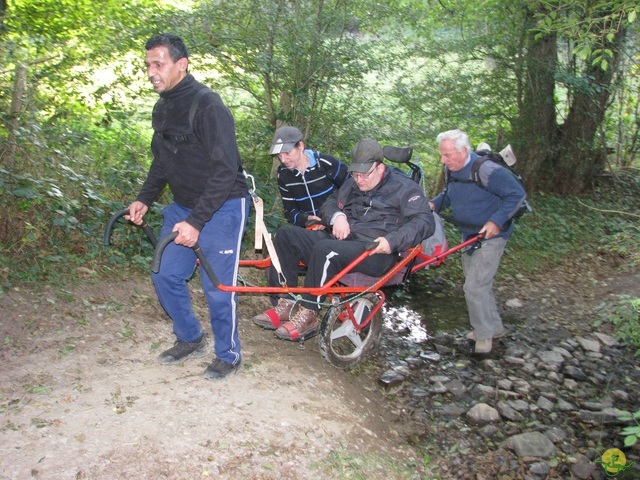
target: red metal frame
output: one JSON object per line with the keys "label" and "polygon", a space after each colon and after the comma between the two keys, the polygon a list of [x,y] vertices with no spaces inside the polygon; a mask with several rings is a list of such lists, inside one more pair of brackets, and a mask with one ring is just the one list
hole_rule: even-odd
{"label": "red metal frame", "polygon": [[[218,285],[219,290],[240,293],[285,294],[299,294],[306,293],[316,296],[328,295],[331,299],[334,295],[339,295],[341,299],[345,299],[351,294],[362,294],[368,292],[374,293],[380,299],[364,320],[359,323],[356,319],[350,302],[345,302],[346,309],[339,316],[339,320],[343,322],[350,320],[358,334],[367,326],[382,307],[386,299],[385,295],[380,289],[399,272],[406,268],[410,268],[410,275],[429,266],[438,266],[442,264],[446,257],[475,243],[481,239],[479,234],[456,246],[432,256],[423,253],[420,245],[408,250],[399,262],[390,270],[378,279],[372,286],[346,286],[339,283],[342,278],[350,272],[364,259],[370,255],[370,251],[365,251],[324,285],[316,288],[281,286],[283,287],[235,286]],[[240,266],[264,269],[271,265],[270,258],[253,260],[240,260]]]}
{"label": "red metal frame", "polygon": [[[321,296],[333,294],[351,294],[367,292],[375,292],[385,285],[391,278],[416,259],[419,262],[409,268],[411,274],[430,265],[440,265],[447,256],[475,243],[479,240],[481,236],[474,236],[466,241],[432,257],[424,253],[419,245],[409,250],[395,266],[382,276],[372,286],[347,286],[339,284],[340,280],[349,273],[364,259],[371,254],[370,251],[363,252],[346,267],[321,287],[289,287],[285,285],[280,287],[266,286],[230,286],[221,284],[216,287],[222,291],[240,293],[281,294],[300,294],[305,293],[317,296]],[[253,260],[240,260],[240,266],[264,269],[271,265],[270,258]]]}
{"label": "red metal frame", "polygon": [[[346,309],[338,315],[339,320],[343,323],[348,320],[350,320],[354,327],[357,335],[367,326],[382,307],[386,299],[386,297],[380,289],[374,292],[380,299],[366,318],[359,323],[355,317],[352,306],[350,302],[345,303]],[[345,298],[346,294],[340,294],[341,298]]]}
{"label": "red metal frame", "polygon": [[[332,299],[335,294],[348,301],[343,302],[346,306],[345,311],[340,313],[339,319],[344,322],[346,317],[350,319],[358,333],[362,330],[381,309],[386,297],[380,289],[386,285],[397,273],[407,269],[409,275],[429,266],[440,266],[448,256],[476,243],[484,237],[481,233],[447,250],[430,255],[423,253],[420,245],[410,249],[403,254],[400,261],[386,273],[370,285],[348,285],[339,282],[348,274],[363,260],[370,255],[372,251],[365,251],[355,259],[345,268],[331,279],[323,286],[310,288],[306,287],[289,287],[285,285],[278,287],[245,286],[239,285],[232,286],[220,284],[217,280],[213,271],[198,246],[193,247],[200,265],[210,277],[215,286],[222,291],[237,293],[272,294],[310,294],[314,296],[328,296]],[[362,295],[366,293],[373,293],[381,299],[373,308],[365,320],[357,324],[349,296]],[[153,232],[145,223],[145,230],[156,250],[152,270],[158,268],[162,252],[167,243],[175,238],[175,232],[165,237],[158,242]],[[267,268],[272,265],[270,258],[251,260],[240,260],[239,265],[243,267],[251,267],[261,269]],[[128,213],[128,209],[124,209],[112,216],[106,228],[104,241],[105,245],[109,245],[112,227],[118,219]]]}

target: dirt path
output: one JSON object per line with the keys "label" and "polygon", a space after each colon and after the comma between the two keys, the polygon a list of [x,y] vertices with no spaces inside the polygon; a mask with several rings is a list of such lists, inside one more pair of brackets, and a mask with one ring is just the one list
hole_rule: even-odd
{"label": "dirt path", "polygon": [[202,375],[210,358],[194,360],[181,366],[162,366],[156,363],[157,354],[172,345],[171,324],[158,306],[147,278],[111,283],[86,278],[82,287],[34,292],[16,289],[0,300],[0,323],[2,343],[0,351],[0,436],[1,442],[0,479],[160,479],[193,479],[197,478],[264,479],[346,478],[355,469],[370,478],[414,478],[423,462],[411,448],[402,445],[388,420],[388,406],[372,379],[335,369],[321,358],[315,341],[308,341],[302,350],[298,345],[281,341],[250,323],[249,317],[266,302],[262,297],[241,296],[240,305],[244,362],[240,373],[221,381],[206,380]]}
{"label": "dirt path", "polygon": [[[240,326],[244,358],[240,373],[221,381],[206,380],[202,375],[210,358],[190,361],[181,366],[160,366],[155,357],[174,342],[169,321],[158,305],[147,277],[99,281],[89,274],[78,287],[46,288],[40,291],[14,289],[0,300],[0,480],[45,479],[346,479],[472,478],[493,478],[497,456],[505,455],[469,425],[446,418],[432,418],[426,425],[416,420],[433,414],[451,399],[436,407],[426,399],[410,408],[412,387],[408,381],[403,394],[384,391],[377,382],[381,371],[393,366],[382,355],[351,372],[337,370],[321,358],[315,338],[306,342],[303,350],[299,344],[279,341],[270,333],[255,327],[248,318],[268,305],[264,296],[240,296]],[[505,293],[501,284],[497,289],[502,302],[515,295],[525,303],[518,316],[523,318],[512,340],[553,345],[560,330],[564,338],[593,330],[599,305],[622,294],[640,296],[640,271],[623,271],[610,259],[588,258],[583,262],[561,264],[535,279],[520,279]],[[472,377],[487,376],[482,362],[463,362]],[[194,294],[201,318],[206,318],[205,300],[194,281]],[[440,445],[467,445],[450,457],[439,455]],[[619,435],[612,426],[610,440]],[[505,473],[501,478],[522,478]],[[500,425],[509,430],[509,421]]]}

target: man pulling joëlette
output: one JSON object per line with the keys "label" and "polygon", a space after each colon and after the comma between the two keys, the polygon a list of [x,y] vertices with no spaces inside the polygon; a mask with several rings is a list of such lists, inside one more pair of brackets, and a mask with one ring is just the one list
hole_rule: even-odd
{"label": "man pulling jo\u00eblette", "polygon": [[[232,115],[219,96],[194,79],[188,71],[188,52],[181,38],[171,34],[161,34],[149,39],[145,46],[147,74],[156,92],[161,95],[152,112],[153,137],[151,145],[153,160],[146,179],[136,200],[130,205],[128,219],[138,224],[165,186],[170,186],[174,201],[163,209],[162,237],[176,231],[177,237],[165,249],[160,270],[152,278],[159,301],[171,319],[176,340],[173,347],[158,356],[160,364],[177,364],[189,359],[207,355],[207,339],[191,303],[188,281],[196,267],[196,256],[192,248],[197,242],[222,284],[236,285],[241,241],[249,211],[248,188],[242,171]],[[214,336],[214,359],[205,372],[205,378],[222,378],[237,370],[241,361],[241,354],[237,320],[237,294],[219,291],[205,274],[200,277],[209,309],[210,323]],[[197,108],[191,125],[190,112],[194,104]]]}

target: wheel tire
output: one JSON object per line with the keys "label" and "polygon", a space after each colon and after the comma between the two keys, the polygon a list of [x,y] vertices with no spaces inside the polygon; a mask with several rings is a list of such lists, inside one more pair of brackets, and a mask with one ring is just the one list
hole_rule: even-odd
{"label": "wheel tire", "polygon": [[[382,331],[382,310],[378,311],[364,330],[357,334],[353,325],[346,312],[346,305],[331,306],[321,322],[319,337],[319,346],[322,356],[333,366],[344,369],[353,367],[357,365],[378,348]],[[367,317],[372,309],[381,299],[375,294],[371,293],[354,299],[351,304],[356,320],[360,322]]]}

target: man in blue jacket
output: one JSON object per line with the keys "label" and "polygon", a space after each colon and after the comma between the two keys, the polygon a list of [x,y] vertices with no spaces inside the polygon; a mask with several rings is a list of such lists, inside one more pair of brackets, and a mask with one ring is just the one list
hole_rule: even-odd
{"label": "man in blue jacket", "polygon": [[524,189],[508,170],[494,162],[484,162],[478,171],[482,186],[471,181],[472,164],[480,157],[471,150],[468,134],[457,129],[440,133],[437,137],[442,162],[448,172],[449,181],[442,192],[429,202],[432,209],[438,213],[450,206],[454,222],[465,240],[478,233],[485,234],[480,249],[470,249],[462,255],[462,264],[465,277],[464,290],[472,331],[466,337],[475,341],[475,352],[483,355],[492,351],[492,339],[502,336],[505,332],[493,291],[493,281],[507,242],[514,230],[511,219],[525,201],[526,197]]}
{"label": "man in blue jacket", "polygon": [[[352,271],[375,277],[381,276],[397,262],[400,253],[416,245],[435,232],[435,221],[421,187],[399,169],[384,164],[382,147],[375,140],[366,139],[357,143],[351,153],[352,162],[349,167],[350,175],[340,189],[334,191],[321,208],[319,213],[326,230],[309,230],[287,225],[276,232],[274,244],[282,269],[282,274],[289,288],[297,286],[300,261],[307,266],[304,287],[320,287],[359,256],[370,242],[378,243],[373,252]],[[299,341],[316,334],[318,326],[317,316],[323,298],[305,293],[296,311],[292,312],[293,302],[287,298],[280,298],[275,308],[254,317],[253,322],[266,329],[274,330],[277,337],[286,340]],[[275,269],[268,270],[268,282],[270,286],[281,286]]]}
{"label": "man in blue jacket", "polygon": [[[130,205],[128,219],[137,224],[142,224],[142,218],[167,184],[173,195],[173,202],[163,210],[162,237],[177,231],[177,238],[165,248],[160,271],[152,277],[159,301],[173,322],[173,331],[176,337],[175,345],[159,355],[158,362],[167,365],[179,364],[189,359],[208,355],[207,338],[192,307],[188,281],[196,267],[196,256],[192,248],[197,242],[222,284],[236,285],[241,241],[249,211],[248,188],[242,170],[235,132],[233,116],[218,94],[208,89],[188,72],[188,52],[181,38],[171,34],[162,34],[151,38],[146,44],[145,62],[149,80],[160,97],[153,109],[152,120],[154,134],[151,144],[153,159],[146,179],[136,200]],[[213,379],[223,378],[239,368],[241,357],[237,320],[237,295],[217,290],[206,275],[201,275],[201,281],[209,308],[211,326],[214,336],[214,359],[205,372],[205,377]]]}
{"label": "man in blue jacket", "polygon": [[302,132],[294,126],[282,126],[275,131],[269,154],[277,156],[281,164],[277,171],[277,181],[286,218],[289,223],[304,227],[320,222],[319,209],[334,190],[342,185],[348,174],[347,167],[337,159],[329,155],[305,148]]}

